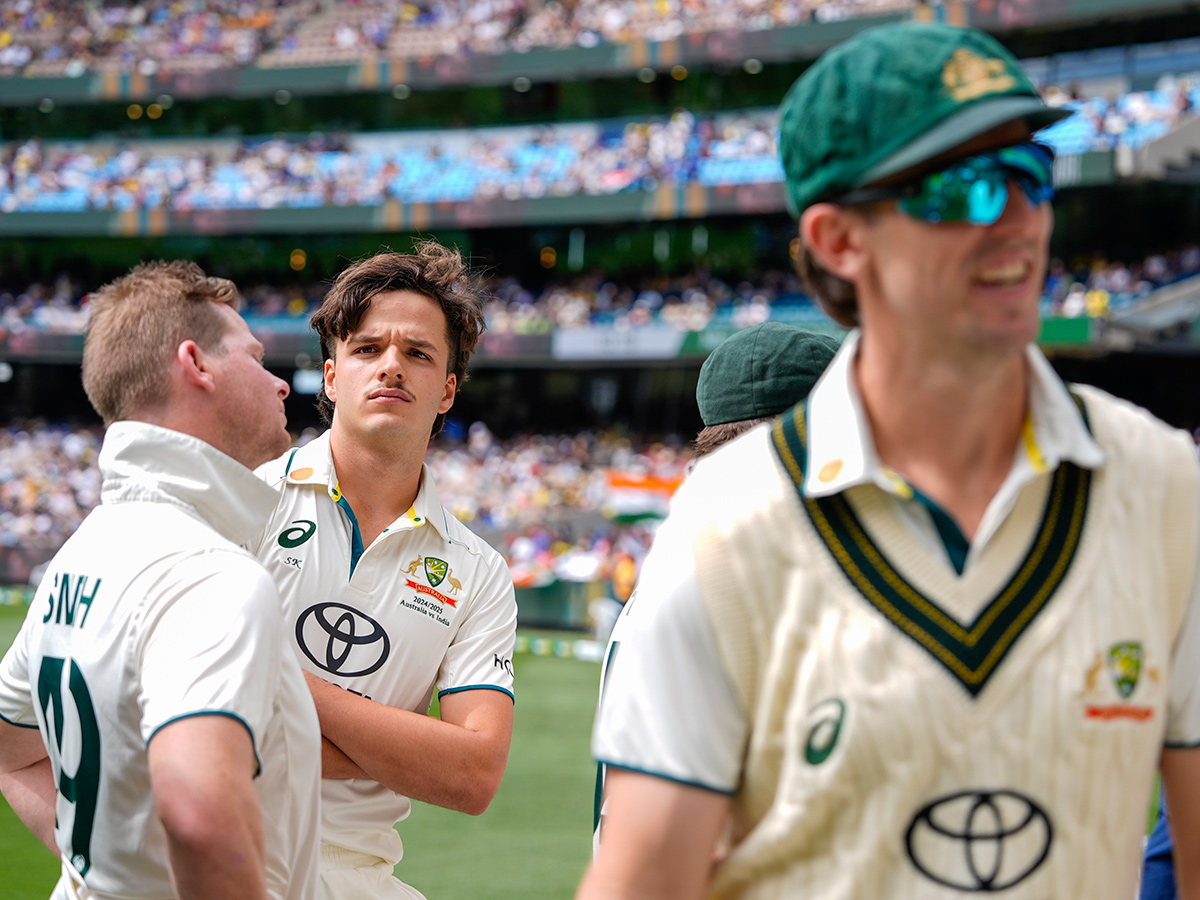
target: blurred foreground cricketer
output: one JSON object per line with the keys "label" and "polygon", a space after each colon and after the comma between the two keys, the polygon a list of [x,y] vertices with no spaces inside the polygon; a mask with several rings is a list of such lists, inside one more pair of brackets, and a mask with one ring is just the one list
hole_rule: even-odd
{"label": "blurred foreground cricketer", "polygon": [[[770,320],[735,332],[712,351],[700,369],[696,391],[697,406],[704,426],[694,440],[694,461],[698,461],[758,425],[765,424],[806,397],[836,353],[838,341],[832,337]],[[603,704],[607,672],[619,655],[624,635],[632,618],[643,614],[636,589],[622,608],[610,634],[601,670],[599,703]],[[604,789],[606,766],[598,764],[594,816],[594,854],[602,841],[606,809]]]}
{"label": "blurred foreground cricketer", "polygon": [[[313,319],[324,357],[324,386],[318,402],[331,427],[326,433],[258,470],[277,493],[277,507],[256,552],[280,585],[285,612],[317,706],[323,737],[321,876],[332,900],[380,900],[423,896],[392,874],[404,851],[394,824],[410,815],[410,798],[477,815],[486,809],[498,788],[507,762],[514,712],[512,658],[517,610],[512,579],[502,557],[442,508],[424,456],[466,376],[468,362],[483,329],[481,288],[456,252],[429,241],[411,254],[382,253],[354,264],[341,273]],[[427,715],[435,690],[440,701],[440,718]]]}
{"label": "blurred foreground cricketer", "polygon": [[1052,155],[1032,135],[1066,114],[1046,108],[1010,53],[980,32],[906,22],[867,30],[828,52],[798,80],[783,103],[780,138],[790,204],[800,219],[801,271],[829,314],[854,329],[807,401],[702,461],[680,491],[642,571],[639,605],[598,712],[593,751],[609,768],[605,839],[580,897],[893,898],[1129,898],[1135,893],[1146,805],[1159,761],[1179,843],[1181,897],[1196,897],[1200,802],[1200,641],[1196,571],[1200,486],[1191,442],[1138,409],[1090,388],[1064,386],[1034,345],[1052,221]]}
{"label": "blurred foreground cricketer", "polygon": [[63,862],[54,900],[190,897],[301,900],[320,897],[316,863],[319,822],[320,737],[317,715],[285,630],[277,588],[262,566],[243,548],[260,530],[276,498],[250,471],[289,445],[283,403],[289,388],[262,366],[262,348],[236,311],[238,296],[232,282],[207,276],[193,263],[145,264],[93,294],[83,356],[83,381],[90,400],[108,427],[99,459],[103,480],[102,501],[56,555],[39,587],[26,621],[0,667],[0,789],[22,820]]}

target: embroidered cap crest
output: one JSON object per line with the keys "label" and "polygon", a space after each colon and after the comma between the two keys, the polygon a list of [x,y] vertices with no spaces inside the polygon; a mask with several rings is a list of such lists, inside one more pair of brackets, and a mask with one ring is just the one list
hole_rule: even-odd
{"label": "embroidered cap crest", "polygon": [[1003,59],[995,58],[986,58],[968,49],[959,47],[943,67],[942,80],[952,98],[958,102],[966,102],[989,94],[1002,93],[1012,90],[1018,84]]}

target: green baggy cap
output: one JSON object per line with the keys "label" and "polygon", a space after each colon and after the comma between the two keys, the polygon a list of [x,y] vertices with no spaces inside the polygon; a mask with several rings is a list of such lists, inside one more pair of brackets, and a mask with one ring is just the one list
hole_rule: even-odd
{"label": "green baggy cap", "polygon": [[766,322],[735,333],[717,346],[702,365],[696,389],[697,401],[703,422],[707,426],[777,415],[805,398],[832,359],[839,345],[835,338],[777,322]]}
{"label": "green baggy cap", "polygon": [[797,216],[809,205],[877,182],[939,156],[978,135],[1007,122],[1024,120],[1032,132],[1070,115],[1070,111],[1047,107],[1015,58],[993,38],[979,31],[932,23],[905,22],[869,28],[823,54],[794,84],[782,103],[779,145],[786,177],[788,208]]}

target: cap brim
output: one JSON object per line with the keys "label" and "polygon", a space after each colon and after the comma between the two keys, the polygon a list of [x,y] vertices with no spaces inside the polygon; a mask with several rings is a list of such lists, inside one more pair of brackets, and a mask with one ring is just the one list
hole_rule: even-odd
{"label": "cap brim", "polygon": [[1071,110],[1050,108],[1037,98],[1025,95],[1008,95],[994,98],[965,107],[870,169],[854,184],[855,188],[869,185],[918,166],[991,129],[1023,118],[1033,133],[1071,115]]}

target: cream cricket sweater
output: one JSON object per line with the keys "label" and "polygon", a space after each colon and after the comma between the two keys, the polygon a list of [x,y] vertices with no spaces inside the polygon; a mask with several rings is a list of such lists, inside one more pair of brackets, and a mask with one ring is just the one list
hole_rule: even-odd
{"label": "cream cricket sweater", "polygon": [[1191,441],[1137,408],[1082,386],[1075,391],[1108,462],[1092,471],[1068,463],[1026,485],[996,536],[961,577],[916,540],[898,518],[894,499],[869,484],[817,501],[800,497],[804,453],[803,406],[777,420],[771,433],[742,440],[697,472],[732,500],[722,506],[675,511],[709,522],[695,548],[695,566],[721,663],[751,722],[741,784],[734,798],[732,849],[716,870],[713,896],[747,898],[962,898],[963,892],[1002,891],[1004,897],[1129,897],[1136,883],[1145,805],[1163,742],[1200,743],[1200,707],[1172,685],[1173,661],[1182,650],[1177,641],[1193,589],[1200,493]]}

